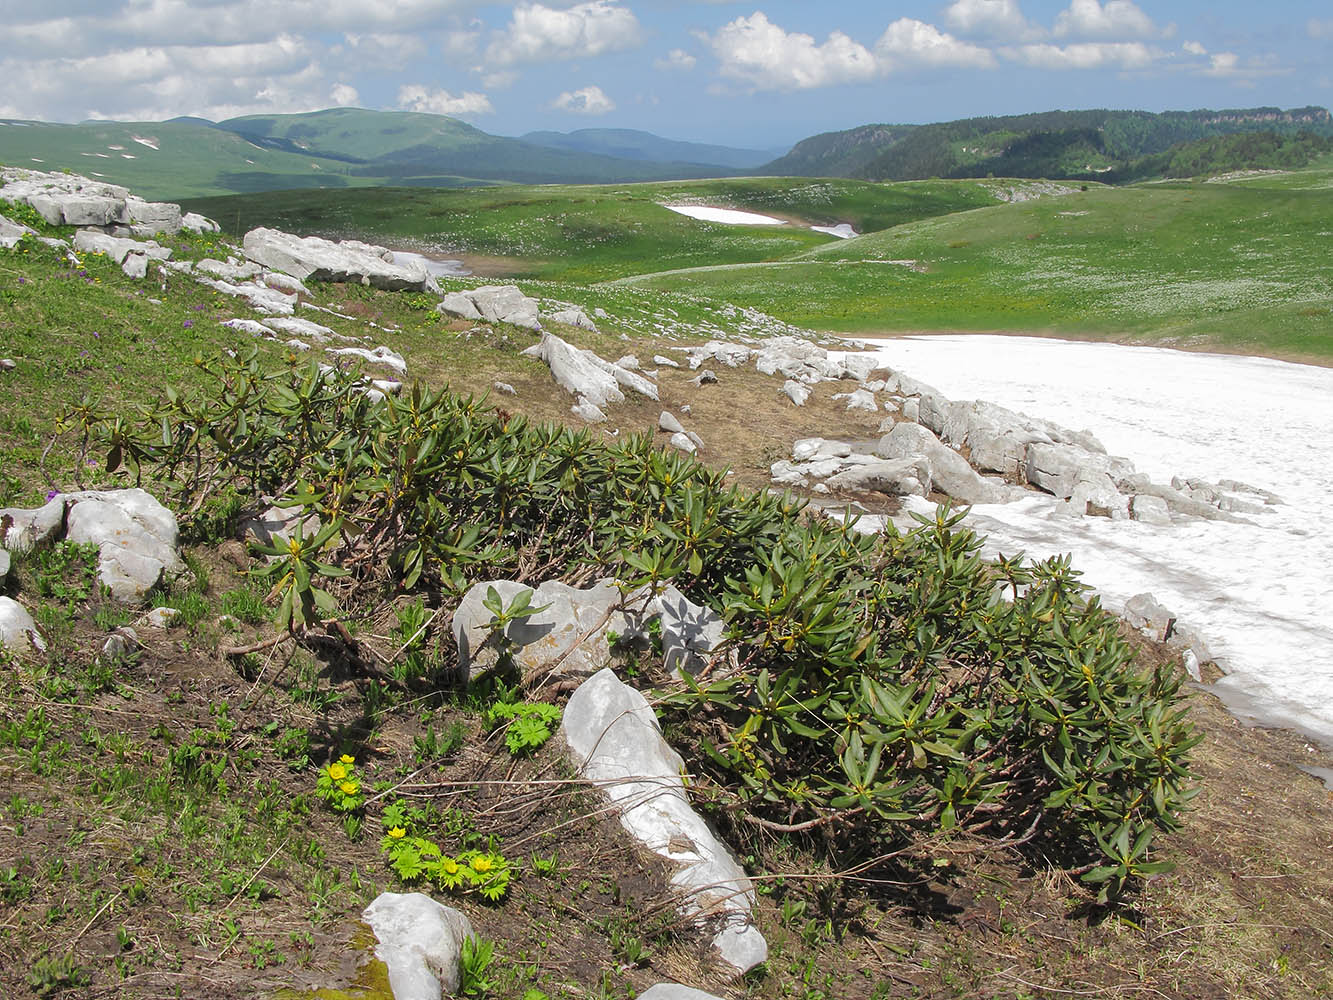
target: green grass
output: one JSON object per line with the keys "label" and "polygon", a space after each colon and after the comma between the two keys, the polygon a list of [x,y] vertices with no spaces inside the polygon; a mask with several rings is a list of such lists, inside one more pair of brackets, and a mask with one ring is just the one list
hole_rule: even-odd
{"label": "green grass", "polygon": [[[641,272],[649,261],[654,269],[781,259],[828,243],[834,239],[805,227],[849,222],[860,232],[997,202],[984,183],[966,181],[879,185],[856,181],[761,178],[594,186],[509,187],[464,191],[414,189],[284,192],[191,201],[186,206],[217,219],[230,231],[240,233],[259,225],[330,236],[352,234],[433,251],[506,258],[511,274],[575,282],[599,281]],[[706,204],[778,215],[801,224],[780,227],[722,225],[694,220],[661,208],[663,203]]]}
{"label": "green grass", "polygon": [[1096,336],[1208,342],[1221,347],[1324,359],[1333,358],[1333,263],[1333,201],[1320,191],[1268,189],[1226,184],[1183,184],[1097,189],[1066,197],[1007,205],[915,222],[811,252],[783,264],[635,278],[634,287],[685,292],[761,308],[788,322],[847,333],[936,330],[1056,332]]}

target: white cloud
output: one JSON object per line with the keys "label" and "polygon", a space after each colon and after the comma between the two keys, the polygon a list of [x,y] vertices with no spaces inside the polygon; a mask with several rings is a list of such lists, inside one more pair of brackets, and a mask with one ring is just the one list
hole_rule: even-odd
{"label": "white cloud", "polygon": [[1239,58],[1236,53],[1228,52],[1219,52],[1212,55],[1210,59],[1210,65],[1204,72],[1208,75],[1222,77],[1236,75],[1239,71]]}
{"label": "white cloud", "polygon": [[562,92],[552,103],[552,107],[559,110],[588,115],[599,115],[613,111],[616,105],[598,86],[592,85],[573,91]]}
{"label": "white cloud", "polygon": [[487,96],[483,93],[469,91],[456,96],[443,89],[432,89],[420,84],[400,86],[397,96],[397,106],[403,110],[453,116],[465,116],[489,113],[494,110]]}
{"label": "white cloud", "polygon": [[615,0],[590,0],[563,10],[552,8],[539,3],[520,3],[513,11],[510,22],[504,31],[496,33],[486,51],[488,61],[502,66],[526,63],[583,58],[634,47],[641,42],[641,26],[632,12],[616,5]]}
{"label": "white cloud", "polygon": [[344,107],[357,105],[361,97],[355,87],[342,83],[338,83],[331,89],[330,96],[335,105]]}
{"label": "white cloud", "polygon": [[1108,0],[1104,5],[1097,0],[1071,0],[1069,8],[1058,15],[1055,21],[1053,32],[1058,37],[1121,39],[1149,38],[1162,34],[1151,19],[1131,0]]}
{"label": "white cloud", "polygon": [[1207,48],[1197,41],[1191,41],[1187,40],[1182,45],[1182,50],[1190,55],[1203,56],[1207,55]]}
{"label": "white cloud", "polygon": [[345,45],[339,50],[334,50],[343,69],[348,61],[363,67],[396,68],[413,59],[423,56],[428,48],[419,35],[375,32],[363,34],[353,33],[344,33]]}
{"label": "white cloud", "polygon": [[987,49],[961,41],[931,25],[914,19],[900,18],[889,26],[876,44],[875,53],[885,63],[881,68],[885,70],[897,64],[943,67],[960,67],[989,68],[997,64],[994,55]]}
{"label": "white cloud", "polygon": [[697,62],[696,57],[682,49],[677,48],[672,50],[665,56],[654,61],[654,67],[660,70],[671,70],[688,71],[693,69]]}
{"label": "white cloud", "polygon": [[1035,68],[1054,70],[1083,70],[1109,68],[1136,69],[1150,65],[1159,55],[1158,51],[1138,42],[1117,42],[1113,43],[1082,43],[1060,46],[1049,44],[1032,44],[1004,50],[1005,55],[1016,61]]}
{"label": "white cloud", "polygon": [[1317,39],[1328,38],[1333,38],[1333,19],[1325,19],[1311,18],[1307,24],[1307,31],[1310,37]]}
{"label": "white cloud", "polygon": [[836,84],[867,82],[880,73],[876,58],[869,50],[840,31],[833,31],[823,44],[817,45],[813,36],[801,33],[790,33],[770,22],[763,12],[757,11],[752,15],[735,19],[706,40],[719,60],[721,75],[746,83],[757,90],[799,90]]}
{"label": "white cloud", "polygon": [[1026,40],[1040,36],[1043,31],[1030,23],[1023,14],[1017,0],[955,0],[944,10],[944,21],[953,29],[963,34],[992,38]]}

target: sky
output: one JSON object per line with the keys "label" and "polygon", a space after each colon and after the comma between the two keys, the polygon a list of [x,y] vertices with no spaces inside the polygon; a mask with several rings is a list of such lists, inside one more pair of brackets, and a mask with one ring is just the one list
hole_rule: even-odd
{"label": "sky", "polygon": [[515,4],[436,0],[0,0],[0,117],[70,123],[93,118],[151,122],[188,114],[217,121],[245,114],[304,112],[338,106],[443,113],[495,134],[515,136],[534,129],[638,128],[667,137],[760,149],[782,149],[809,135],[871,123],[924,123],[971,116],[1082,108],[1186,109],[1333,104],[1333,5],[1324,0],[949,0],[835,3],[789,0],[736,3],[725,0],[530,0]]}

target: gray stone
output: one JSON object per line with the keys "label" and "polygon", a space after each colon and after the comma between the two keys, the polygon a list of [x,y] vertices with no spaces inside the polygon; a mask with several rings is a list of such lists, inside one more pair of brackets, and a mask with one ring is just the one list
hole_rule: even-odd
{"label": "gray stone", "polygon": [[710,360],[714,360],[728,367],[734,368],[746,363],[754,352],[746,346],[713,340],[701,346],[690,348],[687,353],[688,366],[692,369],[697,369]]}
{"label": "gray stone", "polygon": [[605,423],[608,419],[606,413],[599,407],[583,396],[579,396],[575,403],[571,408],[572,413],[588,423]]}
{"label": "gray stone", "polygon": [[1171,521],[1167,502],[1161,498],[1147,495],[1136,495],[1130,498],[1130,514],[1132,519],[1149,524],[1162,525],[1169,525]]}
{"label": "gray stone", "polygon": [[644,376],[604,360],[591,351],[580,349],[549,333],[544,333],[539,343],[524,350],[523,354],[543,361],[549,366],[556,381],[572,395],[582,398],[600,410],[611,402],[622,402],[626,398],[620,387],[629,388],[652,400],[658,399],[657,387]]}
{"label": "gray stone", "polygon": [[139,253],[131,253],[126,256],[121,266],[123,272],[127,277],[137,280],[146,277],[148,266],[148,259],[146,255]]}
{"label": "gray stone", "polygon": [[127,255],[137,253],[154,260],[165,261],[171,258],[172,250],[162,247],[153,241],[143,241],[117,238],[104,233],[91,230],[81,230],[74,235],[74,249],[87,253],[101,253],[122,265]]}
{"label": "gray stone", "polygon": [[132,194],[125,199],[124,221],[128,221],[135,230],[144,235],[154,235],[158,233],[174,234],[180,231],[183,222],[181,208],[177,204],[161,202],[149,202]]}
{"label": "gray stone", "polygon": [[675,433],[670,436],[669,445],[674,448],[687,454],[694,454],[697,450],[697,446],[692,439],[684,433]]}
{"label": "gray stone", "polygon": [[679,362],[661,355],[655,355],[653,358],[653,363],[661,367],[666,367],[675,369],[679,369],[681,366]]}
{"label": "gray stone", "polygon": [[9,372],[16,370],[17,364],[12,358],[0,358],[0,371]]}
{"label": "gray stone", "polygon": [[271,316],[263,318],[263,323],[272,330],[302,338],[314,343],[323,344],[338,336],[333,329],[310,320],[292,316]]}
{"label": "gray stone", "polygon": [[811,394],[811,390],[805,385],[794,380],[787,379],[779,393],[786,396],[795,406],[804,406]]}
{"label": "gray stone", "polygon": [[1211,505],[1194,499],[1171,487],[1150,483],[1139,488],[1139,496],[1153,496],[1164,500],[1171,512],[1186,516],[1209,520],[1229,521],[1235,523],[1251,523],[1233,514],[1222,511]]}
{"label": "gray stone", "polygon": [[640,362],[636,355],[624,355],[614,363],[629,371],[636,371],[640,369]]}
{"label": "gray stone", "polygon": [[1025,471],[1026,480],[1033,485],[1061,499],[1069,498],[1078,482],[1108,471],[1107,466],[1095,456],[1083,449],[1068,444],[1046,443],[1032,443],[1027,449]]}
{"label": "gray stone", "polygon": [[[465,680],[493,669],[507,652],[523,678],[554,670],[559,677],[585,677],[610,664],[611,654],[607,634],[610,630],[624,635],[630,628],[624,615],[619,609],[623,598],[614,581],[604,580],[582,591],[552,580],[534,588],[507,580],[480,582],[469,589],[453,614],[453,629],[461,677]],[[508,623],[502,633],[492,628],[493,613],[484,606],[488,591],[493,586],[506,609],[520,593],[530,592],[530,606],[543,609]]]}
{"label": "gray stone", "polygon": [[561,724],[574,768],[619,807],[621,825],[640,843],[675,866],[670,882],[681,895],[680,907],[687,916],[722,924],[711,939],[722,960],[740,975],[767,959],[767,944],[750,916],[755,902],[754,888],[736,860],[689,804],[682,779],[684,762],[663,739],[657,718],[643,695],[620,682],[608,668],[592,676],[570,697]]}
{"label": "gray stone", "polygon": [[791,462],[782,460],[771,464],[770,471],[772,481],[778,485],[802,487],[807,486],[809,482],[804,473]]}
{"label": "gray stone", "polygon": [[102,655],[112,658],[122,658],[136,651],[140,646],[137,634],[131,626],[123,626],[112,631],[104,643],[102,649]]}
{"label": "gray stone", "polygon": [[30,235],[36,236],[36,231],[25,225],[16,222],[0,215],[0,248],[11,249],[25,236]]}
{"label": "gray stone", "polygon": [[517,395],[515,388],[511,385],[504,382],[497,381],[493,383],[495,389],[500,392],[508,395],[515,396]]}
{"label": "gray stone", "polygon": [[237,282],[247,281],[258,277],[265,272],[261,265],[251,262],[243,262],[230,258],[225,262],[207,258],[196,262],[196,269],[224,281]]}
{"label": "gray stone", "polygon": [[440,1000],[443,993],[453,996],[460,986],[460,962],[463,943],[475,933],[465,914],[420,893],[401,894],[386,892],[381,894],[362,911],[362,918],[370,926],[378,941],[374,956],[385,964],[394,1000]]}
{"label": "gray stone", "polygon": [[1125,605],[1124,616],[1131,626],[1157,642],[1164,642],[1171,636],[1177,617],[1160,604],[1151,593],[1141,593],[1130,598]]}
{"label": "gray stone", "polygon": [[847,410],[852,411],[878,412],[878,405],[873,394],[865,389],[859,389],[849,394],[836,394],[833,398],[837,400],[847,398]]}
{"label": "gray stone", "polygon": [[720,1000],[720,998],[696,989],[673,983],[660,983],[639,994],[639,1000]]}
{"label": "gray stone", "polygon": [[673,673],[697,675],[714,661],[725,637],[726,621],[710,608],[692,603],[673,584],[668,584],[660,594],[648,600],[644,611],[636,617],[633,612],[627,613],[627,619],[632,630],[646,635],[648,622],[655,616],[660,620],[664,667]]}
{"label": "gray stone", "polygon": [[929,462],[930,474],[934,488],[966,504],[983,504],[1001,502],[1008,498],[1003,484],[982,477],[959,455],[942,442],[923,425],[905,422],[896,425],[888,434],[881,438],[875,452],[883,458],[926,458]]}
{"label": "gray stone", "polygon": [[482,317],[471,297],[461,292],[450,292],[444,296],[436,307],[436,311],[445,314],[470,321],[480,321]]}
{"label": "gray stone", "polygon": [[384,256],[391,253],[383,248],[351,240],[336,242],[317,237],[299,237],[273,229],[257,228],[247,233],[242,244],[248,258],[269,268],[290,274],[302,281],[352,282],[389,290],[429,290],[435,283],[424,268],[411,261],[399,265]]}
{"label": "gray stone", "polygon": [[217,222],[197,213],[188,212],[183,214],[181,221],[182,228],[198,233],[209,232],[220,232],[220,227]]}
{"label": "gray stone", "polygon": [[236,284],[204,277],[195,277],[198,282],[223,294],[243,298],[256,310],[271,315],[275,314],[289,316],[294,312],[298,301],[298,296],[286,294],[258,283],[248,283]]}
{"label": "gray stone", "polygon": [[11,556],[7,550],[0,548],[0,584],[4,583],[11,569]]}
{"label": "gray stone", "polygon": [[901,405],[901,412],[905,420],[911,422],[918,422],[920,417],[920,401],[916,398],[906,398]]}
{"label": "gray stone", "polygon": [[249,333],[257,337],[270,340],[277,340],[277,334],[273,329],[257,321],[246,319],[232,318],[220,324],[225,327]]}
{"label": "gray stone", "polygon": [[929,461],[923,457],[916,456],[890,460],[879,460],[856,466],[838,473],[827,480],[827,486],[831,489],[867,492],[878,492],[896,496],[914,495],[925,496],[929,493],[932,483]]}
{"label": "gray stone", "polygon": [[52,541],[63,528],[65,520],[65,495],[55,496],[40,508],[31,509],[15,508],[0,509],[0,542],[8,552],[23,554]]}
{"label": "gray stone", "polygon": [[668,411],[663,411],[659,418],[658,425],[661,430],[672,434],[679,433],[683,433],[685,429],[678,419]]}
{"label": "gray stone", "polygon": [[262,545],[283,548],[300,533],[303,538],[310,538],[319,532],[321,525],[318,515],[311,513],[302,517],[304,508],[298,506],[286,507],[271,506],[258,517],[245,520],[240,526],[242,538]]}
{"label": "gray stone", "polygon": [[548,315],[549,319],[554,322],[576,327],[593,332],[599,332],[594,322],[583,310],[576,307],[572,307]]}
{"label": "gray stone", "polygon": [[711,369],[704,369],[694,378],[689,381],[697,387],[710,384],[717,384],[719,380],[716,374]]}
{"label": "gray stone", "polygon": [[19,654],[45,653],[46,645],[31,616],[21,604],[8,597],[0,596],[0,647]]}
{"label": "gray stone", "polygon": [[357,357],[369,363],[387,367],[400,375],[407,375],[407,365],[404,359],[397,353],[384,346],[378,346],[372,349],[350,347],[346,348],[328,348],[326,352],[338,356]]}
{"label": "gray stone", "polygon": [[436,310],[468,320],[483,320],[489,323],[506,323],[537,331],[541,330],[538,301],[527,296],[515,286],[484,286],[474,289],[451,293],[443,297]]}

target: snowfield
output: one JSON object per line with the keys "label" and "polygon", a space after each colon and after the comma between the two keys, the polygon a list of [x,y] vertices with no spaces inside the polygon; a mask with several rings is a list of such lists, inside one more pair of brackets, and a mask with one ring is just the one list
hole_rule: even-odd
{"label": "snowfield", "polygon": [[679,206],[663,205],[670,211],[703,221],[740,225],[785,225],[782,220],[754,213],[735,210],[703,206]]}
{"label": "snowfield", "polygon": [[1112,454],[1127,456],[1156,482],[1170,483],[1172,476],[1238,480],[1277,494],[1285,503],[1246,517],[1253,525],[1179,519],[1169,526],[1053,515],[1057,501],[1040,493],[1014,504],[974,507],[970,521],[987,538],[986,553],[1025,551],[1032,559],[1070,551],[1074,565],[1114,611],[1135,593],[1151,592],[1185,624],[1202,632],[1226,676],[1210,688],[1242,719],[1295,728],[1333,746],[1333,534],[1326,525],[1333,493],[1333,370],[1260,358],[1190,353],[1163,349],[1004,336],[931,336],[871,342],[883,363],[934,386],[954,400],[983,399],[1096,434]]}

